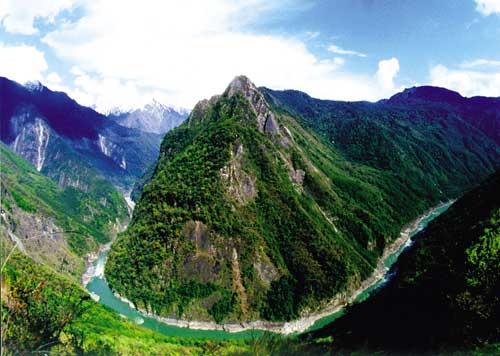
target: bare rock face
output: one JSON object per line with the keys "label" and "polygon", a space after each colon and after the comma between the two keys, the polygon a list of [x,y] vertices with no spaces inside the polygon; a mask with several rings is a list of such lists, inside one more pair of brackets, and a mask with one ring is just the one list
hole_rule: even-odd
{"label": "bare rock face", "polygon": [[249,102],[253,110],[257,116],[257,123],[259,131],[276,135],[280,133],[280,130],[274,114],[270,109],[264,97],[253,83],[245,76],[236,76],[223,94],[230,98],[237,93],[241,93]]}
{"label": "bare rock face", "polygon": [[205,99],[201,100],[195,105],[188,118],[187,121],[188,126],[191,126],[198,122],[202,120],[208,108],[215,103],[220,97],[220,95],[214,95],[209,99]]}
{"label": "bare rock face", "polygon": [[83,261],[71,252],[66,240],[70,236],[62,231],[64,230],[54,222],[53,218],[42,215],[38,213],[28,213],[14,206],[11,212],[5,212],[2,215],[2,225],[6,227],[10,239],[19,241],[21,246],[20,250],[38,262],[45,264],[58,271],[72,276],[77,277],[83,272],[85,266]]}
{"label": "bare rock face", "polygon": [[305,176],[305,172],[303,170],[299,169],[296,170],[292,169],[289,174],[291,179],[292,183],[297,185],[301,185]]}
{"label": "bare rock face", "polygon": [[256,272],[260,279],[269,285],[273,281],[278,279],[280,275],[278,271],[275,266],[274,266],[266,255],[262,253],[262,254],[258,253],[256,257],[255,261],[253,265]]}
{"label": "bare rock face", "polygon": [[255,182],[255,178],[251,177],[248,173],[243,170],[243,163],[244,149],[242,143],[236,143],[231,150],[231,158],[227,165],[221,169],[220,175],[222,180],[226,185],[228,194],[233,198],[243,204],[245,204],[256,196],[257,192]]}
{"label": "bare rock face", "polygon": [[13,127],[16,137],[12,144],[10,145],[12,150],[19,155],[33,164],[38,171],[41,171],[46,160],[48,144],[51,136],[51,130],[44,120],[28,111],[26,111],[12,118]]}
{"label": "bare rock face", "polygon": [[206,225],[199,221],[188,221],[185,225],[183,229],[183,235],[189,239],[197,248],[203,251],[207,251],[211,254],[214,254],[213,248],[210,243],[209,238],[209,233],[208,229]]}

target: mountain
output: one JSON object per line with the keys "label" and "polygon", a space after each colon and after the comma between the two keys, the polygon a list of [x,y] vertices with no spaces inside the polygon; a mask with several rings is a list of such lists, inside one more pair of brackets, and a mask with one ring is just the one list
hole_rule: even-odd
{"label": "mountain", "polygon": [[105,271],[107,280],[112,287],[139,307],[160,315],[223,322],[262,319],[281,321],[293,319],[330,304],[339,303],[371,274],[385,247],[397,238],[403,226],[436,203],[459,195],[492,172],[500,163],[499,146],[482,131],[442,108],[407,108],[405,112],[386,104],[324,102],[295,91],[276,92],[257,88],[244,75],[234,79],[223,94],[198,102],[185,122],[165,135],[160,150],[160,156],[150,180],[145,185],[129,228],[112,247]]}
{"label": "mountain", "polygon": [[500,231],[500,170],[452,205],[449,210],[431,222],[425,230],[415,237],[414,246],[401,255],[392,272],[396,274],[380,291],[362,303],[352,306],[345,315],[330,325],[309,336],[316,337],[333,336],[333,346],[345,349],[359,349],[360,344],[375,354],[377,350],[421,353],[432,350],[471,348],[500,340]]}
{"label": "mountain", "polygon": [[433,106],[443,106],[459,115],[470,125],[481,130],[498,144],[500,144],[500,98],[493,98],[476,96],[471,98],[465,98],[455,92],[443,88],[428,86],[407,89],[382,102],[398,108],[402,106],[418,107]]}
{"label": "mountain", "polygon": [[118,111],[108,114],[108,118],[113,120],[120,125],[125,127],[138,129],[146,132],[160,134],[164,134],[170,130],[180,125],[187,117],[189,113],[186,109],[176,109],[165,105],[153,99],[153,102],[144,106],[144,108],[134,110],[127,112],[122,112]]}
{"label": "mountain", "polygon": [[464,187],[470,187],[478,183],[478,178],[492,173],[497,169],[500,155],[500,98],[463,98],[457,93],[441,88],[429,87],[409,88],[389,99],[377,103],[359,102],[345,102],[315,99],[304,93],[292,90],[278,91],[261,88],[268,101],[278,110],[287,112],[297,117],[303,125],[313,130],[349,160],[397,175],[405,182],[411,182],[411,189],[428,196],[438,196],[443,193],[447,196],[460,195]]}
{"label": "mountain", "polygon": [[421,86],[419,87],[414,87],[406,89],[400,93],[395,94],[389,100],[381,100],[381,103],[398,104],[407,105],[411,103],[415,104],[432,102],[441,104],[445,103],[454,106],[459,106],[464,104],[467,100],[458,93],[454,91],[439,87],[427,86]]}
{"label": "mountain", "polygon": [[101,176],[128,190],[135,181],[157,157],[161,136],[123,127],[91,109],[80,105],[62,92],[54,92],[40,84],[30,84],[25,87],[0,76],[0,96],[2,103],[0,110],[1,140],[15,152],[32,163],[36,169],[50,177],[62,187],[73,186],[83,190],[89,189],[87,177],[97,175]]}
{"label": "mountain", "polygon": [[109,182],[102,178],[93,178],[88,191],[84,192],[71,186],[61,188],[48,178],[41,174],[29,163],[18,156],[0,142],[1,227],[3,238],[19,242],[20,249],[35,260],[78,280],[85,269],[84,256],[88,253],[96,250],[100,245],[108,242],[128,222],[128,212],[126,203],[122,197]]}

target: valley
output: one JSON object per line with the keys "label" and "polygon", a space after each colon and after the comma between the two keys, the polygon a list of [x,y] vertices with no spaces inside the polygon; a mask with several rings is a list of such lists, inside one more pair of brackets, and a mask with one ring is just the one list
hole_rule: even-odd
{"label": "valley", "polygon": [[222,324],[192,320],[169,319],[150,314],[143,310],[136,310],[131,302],[112,292],[104,278],[104,267],[110,245],[99,251],[98,257],[81,281],[90,293],[99,297],[99,302],[112,308],[116,311],[141,325],[166,335],[221,339],[240,338],[247,338],[259,335],[258,330],[269,331],[282,334],[295,334],[313,330],[334,320],[331,315],[339,316],[348,304],[359,302],[369,297],[370,291],[382,287],[389,277],[389,271],[392,265],[396,262],[398,257],[411,243],[411,238],[426,227],[428,223],[448,209],[452,202],[438,205],[414,221],[401,232],[401,236],[390,246],[385,251],[372,275],[364,281],[359,289],[350,294],[336,297],[330,306],[321,311],[290,322],[282,323],[272,323],[260,321],[237,324]]}
{"label": "valley", "polygon": [[[8,326],[5,341],[9,349],[34,350],[44,346],[43,339],[55,344],[54,351],[91,353],[101,349],[118,354],[161,352],[199,355],[215,347],[222,354],[244,354],[257,347],[270,348],[276,342],[285,354],[312,354],[349,345],[350,338],[340,333],[338,344],[331,345],[332,326],[357,317],[360,306],[379,302],[381,295],[391,295],[411,252],[422,247],[421,236],[450,210],[457,211],[454,205],[500,167],[500,145],[496,133],[498,102],[493,98],[465,98],[441,88],[412,88],[378,103],[321,101],[298,91],[277,91],[257,87],[245,76],[237,76],[220,95],[199,102],[178,127],[180,116],[158,103],[143,110],[105,116],[78,104],[63,93],[53,92],[42,85],[27,88],[3,78],[0,95],[9,98],[9,105],[2,108],[1,185],[2,301],[2,314],[16,316],[1,322]],[[486,241],[469,254],[485,256]],[[476,102],[488,102],[488,109],[482,113]],[[66,125],[60,115],[74,119],[73,127]],[[170,129],[160,141],[157,132]],[[473,120],[475,114],[482,117],[481,124]],[[161,113],[167,116],[158,127]],[[491,193],[491,206],[498,204]]]}
{"label": "valley", "polygon": [[[461,116],[447,103],[436,103],[431,100],[409,104],[407,109],[394,108],[392,103],[330,103],[297,95],[292,102],[334,107],[324,112],[342,116],[325,119],[321,110],[316,118],[321,127],[308,127],[307,117],[283,101],[282,94],[259,89],[246,76],[237,76],[222,94],[199,102],[185,123],[165,135],[154,172],[145,184],[130,226],[111,248],[105,270],[106,279],[112,288],[140,309],[167,319],[183,319],[236,325],[265,320],[274,323],[289,322],[325,309],[336,296],[353,294],[371,276],[385,250],[395,241],[406,224],[440,202],[456,198],[472,186],[478,174],[485,177],[494,171],[500,160],[499,146],[488,137],[489,131],[478,130],[467,136],[468,116]],[[359,153],[365,146],[378,160],[360,158]],[[329,129],[347,140],[340,143],[328,136]],[[469,148],[462,144],[463,140],[474,140],[475,144]],[[339,125],[349,125],[355,131],[347,131]]]}
{"label": "valley", "polygon": [[500,356],[500,0],[424,1],[376,0],[179,0],[157,1],[82,0],[0,0],[0,356]]}

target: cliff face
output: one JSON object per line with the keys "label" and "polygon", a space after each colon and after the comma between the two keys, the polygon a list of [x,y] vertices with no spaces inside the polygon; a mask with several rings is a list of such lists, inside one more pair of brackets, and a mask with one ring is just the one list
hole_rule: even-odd
{"label": "cliff face", "polygon": [[128,190],[138,177],[142,176],[151,163],[156,159],[161,136],[121,126],[91,109],[79,105],[64,93],[53,92],[42,85],[25,87],[4,78],[0,78],[0,95],[2,106],[0,111],[1,139],[19,155],[32,163],[38,170],[51,177],[55,177],[55,181],[64,186],[69,185],[85,189],[89,184],[86,180],[90,170],[94,171],[93,175],[99,175]]}

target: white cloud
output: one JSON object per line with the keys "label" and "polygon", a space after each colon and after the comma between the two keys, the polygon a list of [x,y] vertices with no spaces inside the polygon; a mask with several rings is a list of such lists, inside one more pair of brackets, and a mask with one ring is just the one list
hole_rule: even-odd
{"label": "white cloud", "polygon": [[43,73],[47,68],[47,64],[43,52],[37,50],[35,47],[23,45],[15,46],[9,46],[0,42],[0,75],[21,83],[34,80],[43,80]]}
{"label": "white cloud", "polygon": [[93,107],[98,111],[105,113],[112,109],[119,108],[125,110],[144,106],[154,98],[162,102],[170,102],[168,96],[160,90],[141,90],[133,80],[121,80],[114,78],[102,78],[90,76],[75,66],[72,71],[76,76],[73,88],[66,89],[69,95],[79,102],[80,104]]}
{"label": "white cloud", "polygon": [[500,96],[500,71],[482,71],[474,70],[450,69],[442,65],[438,65],[431,68],[430,75],[432,85],[444,87],[457,91],[465,96],[475,96],[479,95],[484,96]]}
{"label": "white cloud", "polygon": [[475,0],[476,6],[476,10],[485,16],[488,16],[495,13],[500,15],[500,0]]}
{"label": "white cloud", "polygon": [[50,46],[60,58],[76,66],[71,72],[75,80],[72,86],[72,94],[83,103],[94,105],[103,112],[115,106],[132,106],[154,96],[168,103],[190,108],[199,100],[222,92],[235,75],[245,74],[258,85],[263,85],[277,89],[291,88],[305,91],[314,96],[324,98],[348,100],[376,100],[391,94],[390,81],[383,82],[373,73],[358,75],[339,70],[346,61],[340,57],[320,58],[310,52],[304,40],[293,36],[259,34],[248,30],[256,23],[288,7],[281,1],[249,0],[208,0],[203,2],[188,0],[176,4],[149,0],[139,2],[111,0],[89,0],[83,6],[85,16],[75,23],[67,23],[44,37],[43,42]]}
{"label": "white cloud", "polygon": [[33,25],[34,18],[41,18],[50,23],[54,21],[56,15],[61,11],[72,7],[76,0],[2,0],[0,3],[0,23],[2,23],[7,32],[29,35],[37,33],[38,31]]}
{"label": "white cloud", "polygon": [[399,71],[400,68],[398,59],[394,57],[386,60],[379,61],[378,66],[378,70],[376,76],[381,87],[387,91],[394,89],[394,80]]}
{"label": "white cloud", "polygon": [[476,60],[467,61],[463,62],[460,66],[462,68],[467,68],[488,67],[500,67],[500,60],[480,59],[474,59]]}
{"label": "white cloud", "polygon": [[361,57],[367,57],[367,55],[363,53],[351,50],[347,50],[335,45],[331,45],[327,47],[328,51],[338,54],[345,55],[351,55]]}
{"label": "white cloud", "polygon": [[59,75],[55,72],[52,72],[48,74],[46,78],[46,81],[49,83],[59,84],[62,81]]}

